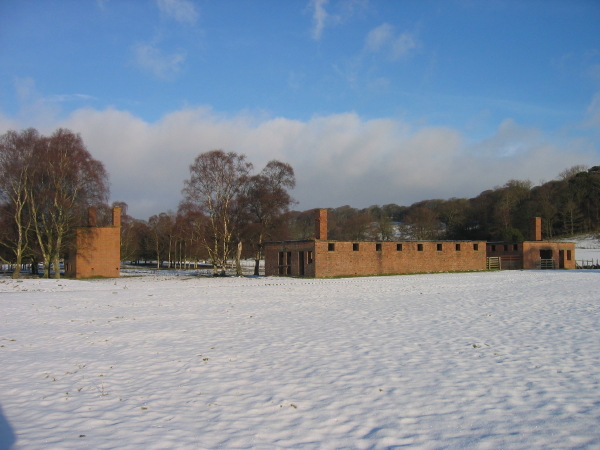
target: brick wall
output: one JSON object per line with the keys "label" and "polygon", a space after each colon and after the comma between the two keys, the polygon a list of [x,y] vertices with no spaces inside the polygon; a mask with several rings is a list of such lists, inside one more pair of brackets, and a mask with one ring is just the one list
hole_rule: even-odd
{"label": "brick wall", "polygon": [[486,253],[488,257],[499,257],[503,260],[502,267],[504,268],[504,258],[518,258],[519,262],[518,266],[510,267],[517,269],[534,269],[539,268],[538,263],[540,259],[555,259],[556,263],[556,268],[575,269],[575,243],[565,242],[531,241],[526,241],[522,243],[513,243],[493,242],[487,243]]}
{"label": "brick wall", "polygon": [[326,240],[328,237],[328,211],[325,209],[317,209],[315,212],[315,239],[320,240]]}
{"label": "brick wall", "polygon": [[271,243],[265,244],[264,250],[265,260],[265,276],[280,275],[287,275],[296,276],[315,277],[315,265],[314,260],[315,240],[306,240],[304,241],[290,241]]}
{"label": "brick wall", "polygon": [[[574,243],[548,242],[543,241],[539,242],[527,241],[523,243],[523,269],[533,269],[537,268],[537,262],[543,255],[545,259],[552,259],[556,260],[557,268],[575,269],[575,247]],[[548,253],[547,255],[540,253],[542,252]]]}
{"label": "brick wall", "polygon": [[100,277],[120,277],[120,228],[116,227],[109,227],[103,228],[91,227],[89,228],[77,228],[76,235],[75,249],[69,256],[65,263],[65,275],[69,277],[79,278]]}
{"label": "brick wall", "polygon": [[65,276],[76,278],[103,277],[120,277],[120,208],[116,207],[112,209],[112,227],[96,227],[96,208],[90,208],[88,212],[88,227],[76,228],[75,244],[68,257],[65,261]]}
{"label": "brick wall", "polygon": [[[316,240],[291,242],[271,243],[265,245],[265,275],[285,275],[300,276],[302,256],[304,257],[304,276],[321,278],[322,277],[408,273],[458,271],[482,270],[486,269],[486,260],[485,241],[441,241],[366,242],[362,241],[352,242]],[[312,262],[308,263],[308,252],[312,252]],[[289,271],[287,267],[287,260],[291,261]]]}
{"label": "brick wall", "polygon": [[345,275],[364,275],[433,272],[483,270],[486,266],[485,242],[481,241],[468,242],[442,241],[437,242],[429,241],[375,242],[329,242],[316,242],[316,256],[315,260],[317,277],[327,277]]}

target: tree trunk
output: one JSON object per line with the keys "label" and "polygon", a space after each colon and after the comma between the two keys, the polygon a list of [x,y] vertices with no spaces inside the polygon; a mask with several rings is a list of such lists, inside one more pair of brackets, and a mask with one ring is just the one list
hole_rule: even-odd
{"label": "tree trunk", "polygon": [[260,259],[255,259],[254,275],[257,276],[259,276],[259,271]]}
{"label": "tree trunk", "polygon": [[243,275],[240,259],[241,259],[242,247],[242,243],[243,242],[239,241],[237,246],[236,263],[236,273],[238,277],[244,276]]}
{"label": "tree trunk", "polygon": [[31,260],[31,275],[39,275],[38,270],[38,264],[34,257]]}
{"label": "tree trunk", "polygon": [[56,254],[53,259],[54,273],[53,278],[58,279],[60,279],[60,265],[59,258],[58,254]]}
{"label": "tree trunk", "polygon": [[22,261],[22,256],[19,252],[16,256],[16,263],[13,271],[12,278],[15,279],[19,278],[20,276],[20,272]]}

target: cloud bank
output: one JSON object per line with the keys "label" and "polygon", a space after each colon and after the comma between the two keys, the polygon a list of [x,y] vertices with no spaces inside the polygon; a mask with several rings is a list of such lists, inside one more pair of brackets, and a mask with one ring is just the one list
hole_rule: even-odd
{"label": "cloud bank", "polygon": [[[297,208],[333,207],[349,204],[355,207],[392,203],[407,205],[417,201],[434,198],[471,197],[511,179],[529,179],[536,183],[542,179],[551,179],[564,169],[576,164],[595,165],[597,151],[592,143],[583,139],[559,139],[561,144],[554,143],[538,129],[521,126],[510,119],[503,121],[493,135],[474,143],[459,131],[448,127],[416,126],[398,119],[388,118],[365,120],[353,113],[318,116],[304,122],[280,117],[265,119],[242,113],[234,116],[220,115],[207,106],[173,111],[154,123],[149,123],[126,111],[109,108],[102,110],[87,108],[76,110],[66,118],[39,128],[42,133],[49,133],[58,127],[65,127],[80,133],[93,156],[104,163],[110,175],[112,200],[126,201],[134,217],[145,219],[162,211],[177,209],[184,181],[189,175],[189,166],[199,153],[217,148],[246,154],[258,172],[271,158],[292,164],[296,172],[297,186],[292,195],[300,202]],[[16,122],[0,115],[0,131],[15,127]]]}

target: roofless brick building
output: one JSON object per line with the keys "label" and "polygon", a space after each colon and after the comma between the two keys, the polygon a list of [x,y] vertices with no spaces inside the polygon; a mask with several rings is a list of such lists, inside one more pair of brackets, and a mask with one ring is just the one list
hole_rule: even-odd
{"label": "roofless brick building", "polygon": [[366,241],[340,241],[328,240],[327,231],[327,209],[317,209],[315,219],[315,239],[292,241],[269,242],[264,244],[265,275],[283,275],[321,278],[325,277],[459,271],[474,271],[494,269],[575,268],[574,251],[574,244],[541,241],[541,218],[535,218],[532,224],[532,240],[520,243],[487,243],[483,241],[399,241],[392,242]]}
{"label": "roofless brick building", "polygon": [[96,214],[95,208],[89,208],[88,213],[88,226],[76,228],[75,245],[65,260],[65,276],[75,278],[108,277],[120,277],[120,231],[121,215],[120,208],[116,207],[112,209],[112,225],[108,227],[97,227]]}

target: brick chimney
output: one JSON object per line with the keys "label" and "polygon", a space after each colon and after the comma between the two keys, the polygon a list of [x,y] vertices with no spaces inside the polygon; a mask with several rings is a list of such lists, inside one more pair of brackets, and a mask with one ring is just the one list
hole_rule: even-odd
{"label": "brick chimney", "polygon": [[97,225],[97,211],[95,207],[89,207],[88,210],[88,227],[96,227]]}
{"label": "brick chimney", "polygon": [[121,225],[121,208],[119,207],[113,207],[112,212],[112,226],[116,227],[120,227]]}
{"label": "brick chimney", "polygon": [[315,239],[322,240],[327,240],[327,233],[328,229],[327,222],[327,209],[317,209],[315,212]]}
{"label": "brick chimney", "polygon": [[531,223],[531,233],[530,240],[533,241],[542,241],[542,218],[540,217],[533,217]]}

